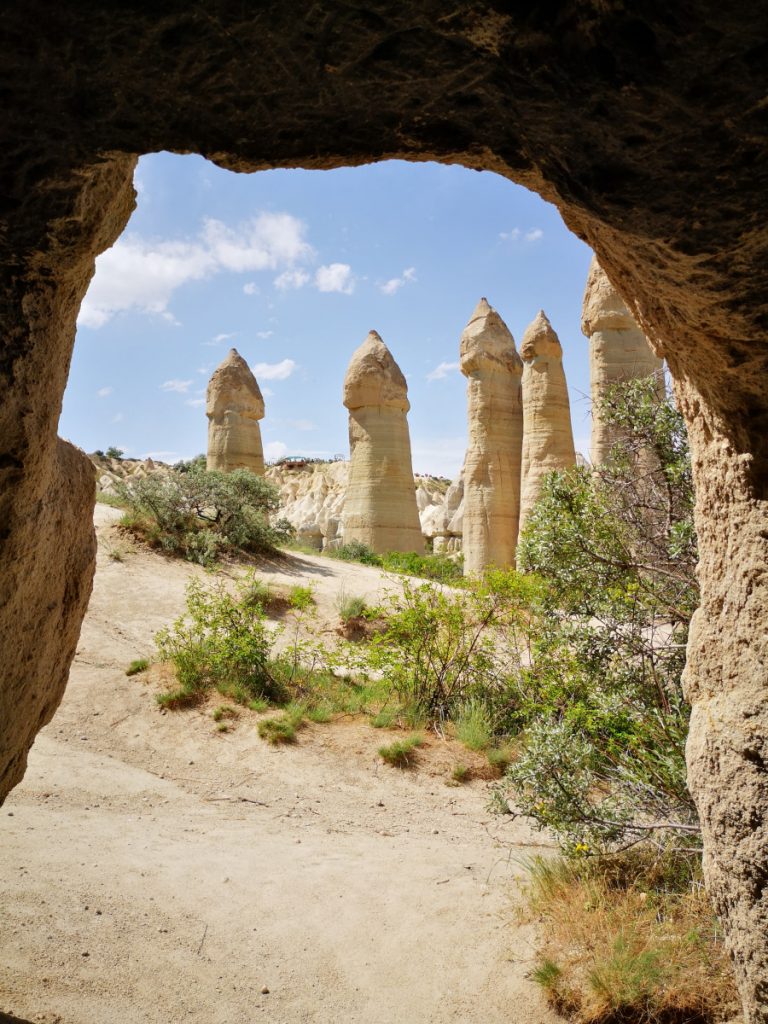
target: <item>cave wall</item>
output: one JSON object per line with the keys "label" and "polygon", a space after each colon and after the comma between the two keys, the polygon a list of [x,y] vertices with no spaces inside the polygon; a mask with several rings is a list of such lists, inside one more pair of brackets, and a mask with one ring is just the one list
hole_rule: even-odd
{"label": "cave wall", "polygon": [[140,5],[50,4],[32,0],[5,10],[1,40],[2,147],[0,318],[0,628],[4,670],[0,685],[0,798],[21,778],[29,744],[61,699],[93,572],[92,486],[81,454],[56,439],[56,429],[74,337],[74,320],[97,254],[116,239],[132,208],[131,173],[135,154],[163,149],[199,153],[238,172],[285,165],[324,168],[390,158],[456,162],[508,176],[556,203],[570,228],[587,241],[671,371],[690,431],[696,481],[702,599],[690,642],[687,685],[694,707],[689,753],[690,782],[702,815],[707,883],[726,926],[749,1021],[768,1021],[768,924],[766,626],[768,619],[768,467],[768,232],[764,223],[768,185],[768,12],[706,2],[572,2],[470,3],[321,0],[298,6],[285,0],[246,5],[223,0],[166,3],[157,14]]}

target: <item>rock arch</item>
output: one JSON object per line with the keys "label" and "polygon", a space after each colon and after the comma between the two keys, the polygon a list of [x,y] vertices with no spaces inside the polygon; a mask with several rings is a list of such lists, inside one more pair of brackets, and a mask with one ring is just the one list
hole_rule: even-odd
{"label": "rock arch", "polygon": [[749,1021],[768,1021],[768,729],[766,646],[768,534],[768,258],[765,103],[768,68],[768,12],[703,0],[634,6],[576,0],[503,5],[494,0],[444,1],[324,0],[298,8],[285,0],[242,6],[219,0],[165,5],[160,15],[144,8],[30,0],[5,12],[2,61],[4,93],[0,381],[0,640],[4,656],[0,700],[0,796],[20,779],[31,740],[60,700],[89,591],[93,549],[89,515],[94,493],[82,456],[55,436],[79,303],[92,274],[94,257],[117,238],[133,206],[131,175],[135,154],[162,149],[200,153],[237,172],[283,165],[326,168],[394,157],[455,162],[505,175],[556,203],[568,225],[588,243],[670,369],[689,427],[695,464],[702,600],[690,642],[686,685],[694,707],[689,753],[690,779],[704,825],[708,885],[727,928]]}

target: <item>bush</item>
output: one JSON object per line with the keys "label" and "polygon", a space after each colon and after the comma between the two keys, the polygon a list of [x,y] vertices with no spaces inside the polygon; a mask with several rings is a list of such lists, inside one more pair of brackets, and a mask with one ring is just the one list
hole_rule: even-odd
{"label": "bush", "polygon": [[118,448],[114,446],[109,446],[104,454],[106,458],[120,460],[122,460],[125,454],[123,450]]}
{"label": "bush", "polygon": [[207,589],[197,580],[192,580],[187,587],[187,614],[178,619],[171,627],[161,630],[155,637],[160,660],[173,664],[179,685],[177,689],[160,695],[157,700],[163,707],[174,708],[197,704],[210,690],[214,689],[245,705],[251,700],[281,696],[269,671],[270,635],[266,627],[263,609],[251,596],[251,581],[247,578],[238,584],[235,593],[230,593],[221,581]]}
{"label": "bush", "polygon": [[690,617],[698,602],[689,458],[681,419],[669,400],[661,401],[652,379],[614,387],[609,393],[604,417],[621,425],[625,437],[604,467],[552,474],[527,525],[520,549],[522,566],[538,574],[542,584],[530,609],[529,659],[512,673],[515,696],[508,706],[508,727],[524,730],[524,742],[506,777],[518,806],[541,826],[553,829],[566,850],[595,854],[649,840],[660,846],[696,847],[700,839],[696,812],[687,788],[684,752],[689,713],[681,682]]}
{"label": "bush", "polygon": [[347,561],[353,561],[372,566],[380,567],[382,563],[382,558],[369,547],[361,542],[357,541],[352,541],[342,545],[338,548],[327,552],[331,557]]}
{"label": "bush", "polygon": [[271,549],[284,538],[269,522],[269,514],[279,506],[278,492],[268,481],[246,470],[237,470],[231,473],[208,472],[193,462],[165,476],[155,475],[119,485],[119,494],[129,510],[122,523],[150,543],[204,565],[211,565],[226,551],[260,552]]}
{"label": "bush", "polygon": [[419,554],[415,552],[388,552],[380,558],[382,566],[386,570],[451,584],[463,583],[463,557],[452,558],[441,554]]}
{"label": "bush", "polygon": [[130,676],[144,672],[149,668],[149,660],[145,658],[133,660],[128,666],[125,671],[125,676]]}

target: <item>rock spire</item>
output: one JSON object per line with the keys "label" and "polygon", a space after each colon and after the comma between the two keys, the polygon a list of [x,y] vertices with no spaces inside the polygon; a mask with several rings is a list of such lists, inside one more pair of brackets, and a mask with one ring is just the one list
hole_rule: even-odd
{"label": "rock spire", "polygon": [[618,439],[618,432],[600,419],[599,402],[607,386],[621,380],[645,378],[661,370],[663,363],[652,351],[646,338],[594,256],[589,269],[584,296],[582,314],[582,331],[589,340],[592,411],[592,426],[590,460],[596,466],[604,462]]}
{"label": "rock spire", "polygon": [[390,551],[423,551],[423,543],[414,484],[409,432],[406,415],[410,407],[405,377],[377,332],[371,331],[363,343],[353,354],[344,380],[343,401],[349,413],[350,462],[349,481],[344,506],[344,542],[360,541],[379,553]]}
{"label": "rock spire", "polygon": [[522,362],[516,350],[513,337],[498,313],[482,298],[462,334],[460,344],[460,369],[468,379],[468,444],[464,473],[463,548],[465,573],[480,572],[488,564],[503,566],[514,564],[519,517],[523,418],[521,398]]}
{"label": "rock spire", "polygon": [[566,380],[562,363],[562,349],[559,339],[542,309],[526,329],[519,349],[524,365],[522,379],[523,433],[521,482],[520,532],[540,495],[543,479],[549,472],[575,466],[575,453]]}
{"label": "rock spire", "polygon": [[209,420],[207,462],[207,469],[228,472],[242,467],[263,476],[265,471],[259,420],[264,417],[264,401],[257,382],[246,362],[233,347],[227,356],[214,372],[209,382],[207,391],[206,414]]}

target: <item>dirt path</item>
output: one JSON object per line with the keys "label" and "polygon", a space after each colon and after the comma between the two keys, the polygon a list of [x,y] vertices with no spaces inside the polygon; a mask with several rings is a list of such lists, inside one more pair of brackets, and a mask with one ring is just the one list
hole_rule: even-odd
{"label": "dirt path", "polygon": [[[29,1021],[68,1024],[250,1024],[254,1021],[383,1024],[408,1021],[549,1024],[556,1020],[527,976],[533,955],[531,931],[516,924],[512,902],[520,869],[514,858],[535,852],[536,839],[521,826],[505,826],[486,812],[483,782],[450,789],[445,778],[461,752],[452,745],[432,741],[419,771],[407,774],[385,766],[376,754],[382,734],[359,722],[309,726],[295,748],[273,749],[258,738],[251,719],[220,735],[206,712],[160,713],[151,686],[123,674],[129,660],[152,652],[152,633],[182,611],[185,584],[196,567],[144,552],[127,553],[122,562],[111,560],[113,510],[97,508],[100,548],[95,589],[65,701],[33,748],[26,777],[0,811],[0,1009]],[[330,618],[341,581],[347,592],[373,595],[390,585],[377,570],[302,556],[290,566],[267,567],[272,576],[294,582],[313,579],[321,612]]]}

